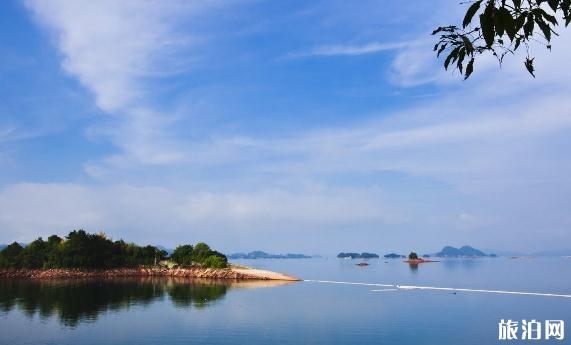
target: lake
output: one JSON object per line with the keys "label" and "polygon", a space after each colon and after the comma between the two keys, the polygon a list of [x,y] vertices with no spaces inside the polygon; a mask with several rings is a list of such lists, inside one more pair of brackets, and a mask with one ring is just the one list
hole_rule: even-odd
{"label": "lake", "polygon": [[[498,341],[498,323],[501,319],[524,320],[564,320],[568,329],[571,322],[571,298],[565,298],[424,290],[372,291],[384,288],[370,286],[305,282],[286,283],[266,282],[218,282],[214,281],[156,278],[137,279],[31,281],[17,280],[0,280],[0,344],[11,344],[249,344],[501,344],[507,341]],[[541,292],[571,294],[571,258],[527,259],[492,258],[480,259],[453,259],[412,267],[398,260],[373,259],[367,267],[354,266],[359,260],[347,260],[332,258],[307,259],[243,260],[236,263],[283,272],[306,279],[372,283]],[[564,341],[530,341],[534,343],[569,343],[570,334]]]}

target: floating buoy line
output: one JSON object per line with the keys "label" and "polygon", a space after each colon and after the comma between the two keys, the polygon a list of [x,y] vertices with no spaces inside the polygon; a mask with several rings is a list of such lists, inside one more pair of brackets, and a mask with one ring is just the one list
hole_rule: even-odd
{"label": "floating buoy line", "polygon": [[333,284],[356,285],[374,287],[380,287],[385,289],[374,289],[370,291],[376,292],[395,291],[418,290],[440,291],[463,292],[482,293],[501,294],[548,297],[571,298],[571,294],[542,293],[540,292],[526,292],[518,291],[496,290],[476,289],[464,288],[437,287],[429,286],[419,286],[411,285],[389,284],[365,283],[357,282],[335,281],[325,280],[302,280],[306,282]]}

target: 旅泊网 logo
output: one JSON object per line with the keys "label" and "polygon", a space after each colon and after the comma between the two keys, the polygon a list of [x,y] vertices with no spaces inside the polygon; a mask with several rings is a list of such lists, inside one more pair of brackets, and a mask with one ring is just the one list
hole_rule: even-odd
{"label": "\u65c5\u6cca\u7f51 logo", "polygon": [[565,324],[563,320],[546,320],[542,322],[533,319],[529,321],[525,320],[517,321],[508,319],[508,320],[501,319],[498,325],[499,334],[498,337],[499,340],[563,340],[565,336]]}

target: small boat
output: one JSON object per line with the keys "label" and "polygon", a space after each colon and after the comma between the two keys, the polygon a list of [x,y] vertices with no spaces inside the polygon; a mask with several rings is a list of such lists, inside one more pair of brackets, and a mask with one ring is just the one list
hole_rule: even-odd
{"label": "small boat", "polygon": [[361,262],[356,264],[358,266],[367,266],[370,264],[365,262]]}

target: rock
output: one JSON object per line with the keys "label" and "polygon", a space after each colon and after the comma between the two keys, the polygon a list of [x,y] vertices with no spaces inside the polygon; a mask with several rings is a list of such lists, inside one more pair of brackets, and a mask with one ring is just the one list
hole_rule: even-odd
{"label": "rock", "polygon": [[258,275],[244,273],[235,271],[229,268],[219,269],[198,267],[169,269],[160,267],[154,268],[142,268],[121,268],[101,270],[87,269],[0,269],[0,278],[16,278],[39,279],[72,278],[99,277],[131,277],[133,276],[142,277],[148,276],[171,277],[202,278],[219,279],[272,279],[261,277]]}

